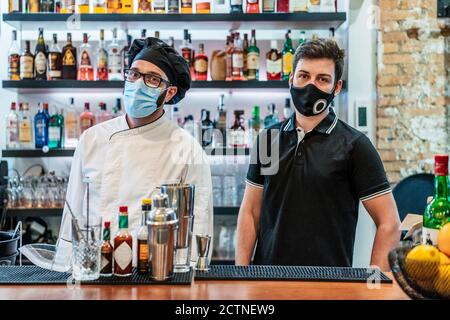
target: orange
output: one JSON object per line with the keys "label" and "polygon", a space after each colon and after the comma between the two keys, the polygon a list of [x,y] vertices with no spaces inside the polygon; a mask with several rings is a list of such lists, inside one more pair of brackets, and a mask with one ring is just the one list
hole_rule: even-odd
{"label": "orange", "polygon": [[438,246],[439,250],[448,256],[450,256],[450,223],[446,223],[440,230],[438,234]]}

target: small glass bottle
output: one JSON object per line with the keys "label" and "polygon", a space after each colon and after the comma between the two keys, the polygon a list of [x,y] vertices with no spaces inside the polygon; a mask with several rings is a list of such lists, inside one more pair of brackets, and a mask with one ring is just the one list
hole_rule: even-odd
{"label": "small glass bottle", "polygon": [[17,31],[13,29],[12,34],[12,41],[8,54],[8,79],[11,80],[20,80],[20,50],[17,41]]}
{"label": "small glass bottle", "polygon": [[147,274],[149,271],[149,263],[150,255],[148,245],[148,228],[146,224],[147,217],[149,213],[152,209],[152,203],[151,199],[143,199],[142,201],[141,222],[137,232],[137,264],[138,272],[142,274]]}
{"label": "small glass bottle", "polygon": [[246,145],[245,140],[245,127],[243,126],[244,120],[243,118],[244,112],[243,110],[235,110],[234,112],[235,118],[234,122],[230,129],[230,134],[229,143],[230,147],[237,148],[245,147]]}
{"label": "small glass bottle", "polygon": [[128,206],[121,206],[119,210],[119,230],[118,234],[114,237],[114,275],[122,277],[132,275],[133,242],[133,238],[128,229]]}
{"label": "small glass bottle", "polygon": [[80,114],[80,134],[81,134],[86,130],[95,125],[95,118],[94,114],[90,111],[90,104],[87,102],[86,102],[84,107],[84,111]]}
{"label": "small glass bottle", "polygon": [[6,116],[6,126],[5,124],[6,132],[6,148],[9,149],[15,149],[19,147],[19,118],[16,109],[16,103],[12,101],[9,113]]}
{"label": "small glass bottle", "polygon": [[61,51],[57,43],[57,34],[53,34],[53,42],[49,52],[48,65],[48,80],[60,80],[62,77],[62,56]]}
{"label": "small glass bottle", "polygon": [[246,0],[247,3],[246,8],[246,13],[255,14],[260,13],[259,8],[259,0]]}
{"label": "small glass bottle", "polygon": [[199,50],[195,56],[194,59],[194,66],[195,80],[198,81],[206,81],[208,77],[208,58],[204,51],[204,44],[200,42],[199,46]]}
{"label": "small glass bottle", "polygon": [[276,110],[276,106],[274,103],[270,103],[267,108],[268,110],[268,114],[264,119],[264,127],[267,128],[273,125],[278,123],[279,121]]}
{"label": "small glass bottle", "polygon": [[235,81],[245,80],[243,73],[244,62],[243,61],[244,52],[243,51],[242,42],[239,37],[239,33],[235,33],[235,45],[232,52],[232,80]]}
{"label": "small glass bottle", "polygon": [[101,254],[101,261],[100,274],[103,276],[112,276],[113,272],[113,257],[114,249],[110,241],[111,237],[110,226],[110,222],[105,220],[104,224],[103,235],[103,241],[100,248]]}
{"label": "small glass bottle", "polygon": [[79,49],[80,53],[79,60],[80,64],[78,70],[78,80],[83,81],[94,81],[94,70],[92,58],[93,58],[91,45],[88,42],[88,34],[84,32],[83,37],[83,43]]}
{"label": "small glass bottle", "polygon": [[113,28],[113,40],[108,47],[108,80],[114,80],[121,81],[123,80],[122,61],[122,57],[121,48],[118,41],[117,36],[117,28]]}
{"label": "small glass bottle", "polygon": [[100,40],[99,47],[97,53],[97,66],[96,79],[99,81],[107,81],[108,79],[108,53],[105,46],[104,35],[104,31],[102,28],[100,31]]}
{"label": "small glass bottle", "polygon": [[210,119],[210,111],[206,110],[207,109],[202,109],[201,114],[202,115],[201,128],[202,140],[201,138],[202,143],[202,147],[206,147],[211,146],[213,138],[213,131],[214,127],[213,123]]}
{"label": "small glass bottle", "polygon": [[78,133],[79,129],[78,122],[78,115],[75,106],[74,102],[74,98],[70,98],[70,105],[66,108],[65,119],[65,131],[64,129],[65,137],[64,139],[65,143],[65,147],[70,148],[75,148],[78,143],[79,134]]}
{"label": "small glass bottle", "polygon": [[23,105],[22,110],[19,115],[19,137],[20,147],[23,149],[29,149],[33,148],[32,141],[33,141],[32,126],[33,128],[32,121],[32,117],[30,111],[29,105],[26,101]]}
{"label": "small glass bottle", "polygon": [[286,98],[285,101],[285,105],[283,111],[283,120],[287,120],[292,115],[292,111],[290,103],[290,98]]}
{"label": "small glass bottle", "polygon": [[100,102],[99,105],[100,110],[99,111],[96,115],[95,118],[96,119],[95,123],[98,124],[112,119],[112,116],[110,112],[108,110],[107,112],[107,107],[106,103],[102,102]]}

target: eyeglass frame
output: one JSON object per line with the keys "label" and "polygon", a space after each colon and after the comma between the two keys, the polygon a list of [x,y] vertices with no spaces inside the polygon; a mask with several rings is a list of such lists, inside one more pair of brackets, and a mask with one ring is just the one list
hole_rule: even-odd
{"label": "eyeglass frame", "polygon": [[[154,73],[144,73],[138,71],[138,70],[131,68],[127,68],[129,69],[124,69],[124,75],[125,81],[133,83],[133,81],[129,81],[127,78],[127,72],[132,71],[138,73],[140,77],[134,81],[134,82],[140,79],[141,78],[143,78],[144,82],[144,83],[147,87],[154,88],[159,88],[162,82],[163,83],[164,83],[169,87],[173,85],[170,82],[170,81],[164,79],[160,76]],[[150,76],[155,77],[159,79],[159,83],[158,86],[154,87],[147,84],[145,80],[145,76]]]}

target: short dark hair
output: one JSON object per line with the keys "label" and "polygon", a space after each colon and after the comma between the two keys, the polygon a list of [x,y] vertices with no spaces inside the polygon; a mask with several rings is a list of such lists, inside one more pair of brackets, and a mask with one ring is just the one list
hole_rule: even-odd
{"label": "short dark hair", "polygon": [[294,72],[300,59],[318,59],[325,58],[333,60],[335,64],[335,83],[341,79],[343,72],[344,66],[345,50],[340,48],[336,41],[332,39],[328,39],[318,38],[320,39],[309,40],[305,42],[297,48],[294,58],[293,72]]}

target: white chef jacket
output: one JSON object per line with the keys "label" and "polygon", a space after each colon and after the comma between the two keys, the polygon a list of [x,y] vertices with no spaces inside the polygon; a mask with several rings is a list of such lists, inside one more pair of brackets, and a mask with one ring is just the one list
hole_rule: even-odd
{"label": "white chef jacket", "polygon": [[[211,175],[207,157],[199,143],[186,131],[175,124],[164,114],[161,118],[150,124],[136,128],[130,129],[125,115],[96,125],[84,132],[81,136],[73,157],[67,193],[67,199],[74,214],[86,214],[86,176],[89,180],[89,215],[101,215],[103,221],[110,221],[112,239],[118,230],[118,214],[120,206],[128,206],[129,228],[131,232],[139,227],[141,218],[141,199],[150,198],[155,189],[165,183],[187,183],[195,185],[194,220],[194,228],[192,242],[191,260],[195,261],[197,256],[194,234],[206,234],[213,235],[213,212]],[[57,247],[59,252],[71,257],[71,216],[66,204],[64,210]]]}

